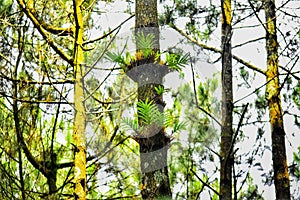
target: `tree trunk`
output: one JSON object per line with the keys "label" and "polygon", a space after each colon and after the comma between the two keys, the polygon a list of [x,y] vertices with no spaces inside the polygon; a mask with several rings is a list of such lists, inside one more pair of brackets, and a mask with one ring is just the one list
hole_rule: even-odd
{"label": "tree trunk", "polygon": [[221,158],[220,181],[220,200],[232,200],[232,177],[233,157],[232,152],[233,138],[232,121],[233,103],[232,80],[232,58],[231,37],[232,33],[231,22],[231,0],[223,0],[221,5],[222,11],[222,74],[222,119],[221,142],[221,150],[220,154]]}
{"label": "tree trunk", "polygon": [[290,199],[290,185],[286,154],[285,143],[285,133],[283,123],[283,119],[281,103],[280,94],[279,76],[278,67],[278,44],[276,30],[276,9],[274,0],[267,0],[265,3],[266,31],[266,38],[267,60],[267,70],[266,74],[267,78],[266,93],[266,97],[268,101],[270,122],[271,126],[272,144],[272,155],[274,174],[274,178],[276,195],[276,199]]}
{"label": "tree trunk", "polygon": [[[18,86],[16,82],[13,82],[13,109],[14,121],[15,125],[15,129],[17,140],[18,148],[19,168],[19,174],[21,190],[21,199],[24,200],[26,199],[25,186],[23,174],[23,169],[22,150],[22,146],[23,142],[22,131],[20,125],[19,112],[18,103],[17,98],[18,100]],[[17,58],[16,64],[13,72],[13,76],[16,81],[18,77],[18,68],[21,61],[21,55],[23,54],[24,48],[23,39],[23,35],[21,35],[21,31],[18,31],[19,35],[18,36],[18,43],[20,52]]]}
{"label": "tree trunk", "polygon": [[[139,121],[140,126],[144,127],[143,132],[143,136],[138,136],[135,140],[139,143],[140,149],[140,162],[142,175],[141,192],[143,199],[148,199],[171,198],[171,193],[167,165],[167,153],[170,139],[165,133],[163,125],[152,124],[147,127]],[[138,84],[138,101],[152,100],[159,110],[162,113],[165,105],[162,95],[156,92],[155,87],[162,86],[163,78],[167,71],[162,65],[154,64],[154,55],[151,56],[138,61],[135,67],[137,69],[133,69],[135,76],[135,80]],[[157,4],[157,0],[136,0],[136,33],[139,34],[143,33],[145,37],[149,34],[154,34],[154,45],[152,49],[154,52],[159,51],[159,31],[158,27]],[[141,50],[137,42],[137,51]]]}
{"label": "tree trunk", "polygon": [[48,172],[46,179],[47,177],[47,183],[49,187],[49,195],[55,196],[55,194],[57,191],[56,180],[57,182],[57,156],[56,154],[52,152],[47,159],[50,159],[46,162],[46,166],[48,170],[49,168],[49,174]]}
{"label": "tree trunk", "polygon": [[75,189],[74,196],[75,194],[75,199],[84,200],[86,199],[86,153],[85,130],[85,124],[86,116],[85,118],[84,97],[83,78],[84,72],[83,65],[84,59],[82,46],[83,42],[83,23],[81,7],[83,2],[82,0],[74,0],[74,15],[76,26],[75,25],[74,46],[74,73],[75,77],[74,94],[74,103],[75,113],[74,126],[73,139],[75,151],[74,166],[75,164],[74,175],[74,179]]}

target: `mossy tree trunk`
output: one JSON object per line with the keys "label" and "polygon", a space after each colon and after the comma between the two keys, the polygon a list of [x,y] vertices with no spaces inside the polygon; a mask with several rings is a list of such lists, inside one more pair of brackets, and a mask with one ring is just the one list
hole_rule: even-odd
{"label": "mossy tree trunk", "polygon": [[[171,192],[168,173],[167,162],[167,155],[170,138],[166,134],[163,125],[157,124],[145,125],[139,120],[140,126],[144,127],[142,135],[137,137],[136,140],[139,144],[140,154],[140,162],[142,175],[141,192],[143,199],[158,199],[162,197],[171,198]],[[150,100],[156,105],[160,112],[163,112],[165,104],[163,100],[162,94],[157,94],[155,87],[162,86],[163,78],[167,71],[163,65],[154,64],[155,55],[149,56],[151,57],[138,59],[138,61],[131,71],[135,71],[135,80],[138,84],[138,101],[143,101]],[[159,30],[158,25],[157,4],[157,0],[136,0],[136,34],[139,34],[143,33],[145,37],[149,34],[154,34],[153,49],[152,47],[153,52],[159,51]],[[137,41],[137,52],[140,50]]]}
{"label": "mossy tree trunk", "polygon": [[75,189],[74,193],[75,199],[84,200],[86,199],[86,153],[85,130],[85,124],[86,116],[85,118],[84,95],[83,80],[84,70],[83,66],[84,58],[82,46],[83,42],[83,22],[81,6],[82,6],[83,0],[73,0],[74,12],[75,23],[74,46],[74,73],[75,77],[74,94],[74,103],[75,113],[74,126],[73,139],[75,151],[74,166],[74,179]]}
{"label": "mossy tree trunk", "polygon": [[[63,28],[49,25],[40,17],[36,9],[34,0],[29,0],[25,2],[24,0],[17,0],[19,7],[20,5],[20,10],[26,14],[33,24],[35,29],[40,33],[43,38],[54,51],[66,62],[74,68],[74,104],[75,112],[73,141],[75,154],[74,163],[75,168],[74,183],[75,189],[74,193],[75,199],[86,199],[86,154],[85,131],[85,117],[84,98],[83,77],[84,73],[83,66],[84,57],[82,48],[83,44],[83,19],[82,15],[83,11],[82,8],[83,0],[73,0],[73,12],[75,24],[74,27]],[[55,193],[58,192],[56,184],[57,176],[57,170],[60,168],[70,167],[74,165],[67,163],[58,165],[56,154],[53,149],[54,131],[52,137],[52,142],[50,151],[50,155],[47,153],[43,160],[37,160],[31,153],[27,145],[19,128],[16,131],[18,135],[20,144],[29,162],[47,178],[47,182],[49,186],[49,198],[55,198]],[[53,35],[67,36],[71,36],[74,41],[74,50],[71,58],[66,52],[69,50],[64,49],[53,40]],[[17,127],[21,127],[18,124],[20,123],[17,111],[18,111],[17,98],[15,100],[14,115]],[[47,99],[44,103],[48,103]],[[17,89],[15,94],[17,95]],[[62,102],[56,102],[59,104]],[[48,15],[52,16],[51,13]],[[42,81],[40,84],[43,85]]]}
{"label": "mossy tree trunk", "polygon": [[220,200],[232,200],[232,177],[233,157],[232,153],[233,137],[232,122],[233,102],[232,79],[232,58],[231,37],[232,33],[231,20],[231,0],[221,0],[222,18],[222,38],[221,42],[222,48],[222,123],[221,138],[221,142],[220,146],[221,150],[220,154],[221,158],[220,179]]}
{"label": "mossy tree trunk", "polygon": [[266,97],[268,101],[270,122],[271,126],[272,148],[272,155],[274,174],[274,178],[276,195],[276,199],[290,199],[290,185],[286,154],[285,143],[285,134],[283,122],[283,118],[280,95],[279,73],[278,70],[278,44],[276,30],[276,9],[274,0],[267,0],[265,3],[266,31],[266,39],[267,61],[267,70],[266,74],[267,78],[266,93]]}

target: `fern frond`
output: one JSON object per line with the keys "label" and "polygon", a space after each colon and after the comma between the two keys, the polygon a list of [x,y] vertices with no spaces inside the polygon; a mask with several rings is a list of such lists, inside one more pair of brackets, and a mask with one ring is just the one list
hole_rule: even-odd
{"label": "fern frond", "polygon": [[137,34],[136,39],[137,43],[137,47],[143,54],[145,58],[149,57],[153,52],[155,38],[154,34],[148,34],[146,35],[142,32],[141,32]]}
{"label": "fern frond", "polygon": [[165,127],[172,126],[173,122],[174,122],[174,118],[170,111],[165,111],[164,116],[164,125]]}
{"label": "fern frond", "polygon": [[155,53],[155,60],[157,63],[164,64],[164,61],[160,60],[160,58],[162,54],[162,52],[158,51]]}
{"label": "fern frond", "polygon": [[121,124],[120,127],[126,131],[132,131],[134,135],[135,134],[140,132],[140,128],[138,124],[138,121],[134,119],[126,118],[122,118]]}
{"label": "fern frond", "polygon": [[184,55],[182,55],[171,53],[167,53],[166,56],[166,63],[170,68],[175,70],[177,71],[181,71],[184,66],[188,63],[189,54],[188,53]]}
{"label": "fern frond", "polygon": [[106,54],[106,57],[104,57],[108,60],[113,61],[111,62],[116,62],[121,66],[125,66],[126,64],[125,58],[119,53],[116,53],[108,51]]}
{"label": "fern frond", "polygon": [[163,124],[163,113],[160,112],[157,107],[153,102],[154,101],[149,101],[147,98],[146,101],[141,101],[137,103],[137,110],[139,118],[143,124],[150,124],[152,123]]}
{"label": "fern frond", "polygon": [[158,85],[158,86],[154,88],[157,94],[158,95],[162,95],[165,91],[164,87],[162,85]]}
{"label": "fern frond", "polygon": [[177,132],[181,130],[184,130],[186,126],[186,122],[180,121],[182,122],[176,121],[173,127],[173,132],[172,130],[173,133]]}
{"label": "fern frond", "polygon": [[172,129],[172,133],[179,132],[177,131],[184,130],[186,126],[186,122],[182,121],[179,120],[179,116],[174,116],[170,110],[166,110],[168,111],[165,111],[164,118],[164,126],[167,127],[171,127]]}

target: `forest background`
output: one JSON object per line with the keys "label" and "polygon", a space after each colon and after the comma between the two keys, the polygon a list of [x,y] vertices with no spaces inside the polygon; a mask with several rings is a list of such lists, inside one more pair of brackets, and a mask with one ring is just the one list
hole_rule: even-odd
{"label": "forest background", "polygon": [[[1,29],[0,110],[1,127],[0,132],[0,173],[1,177],[0,192],[1,199],[147,199],[155,198],[196,199],[279,199],[285,195],[288,187],[291,199],[299,199],[300,157],[299,130],[300,126],[299,37],[299,6],[297,1],[181,1],[72,1],[64,0],[44,1],[2,0],[0,10]],[[289,184],[280,185],[274,171],[273,121],[268,115],[272,110],[269,85],[278,80],[275,97],[281,97],[281,112],[275,119],[283,119],[285,143],[279,149],[285,148]],[[232,116],[229,146],[224,143],[224,112],[224,66],[229,64],[232,68],[232,109],[227,116]],[[268,77],[270,61],[268,41],[273,33],[268,22],[275,20],[276,42],[279,65],[278,75]],[[158,71],[164,78],[155,79],[154,75],[150,76],[148,95],[144,77],[148,73],[136,72],[134,66],[142,66],[146,59],[143,70],[147,72],[147,63],[155,63],[151,70],[158,66],[167,66],[167,72]],[[147,146],[149,130],[165,143],[154,149],[157,143]],[[227,11],[231,17],[230,24],[230,42],[223,38]],[[266,22],[269,3],[275,3],[274,11],[277,15]],[[230,181],[219,174],[230,167]],[[229,197],[225,195],[224,181],[231,185]],[[224,62],[226,55],[233,63]],[[142,32],[136,32],[142,26]],[[229,50],[223,47],[230,45]],[[162,162],[151,161],[157,159]]]}

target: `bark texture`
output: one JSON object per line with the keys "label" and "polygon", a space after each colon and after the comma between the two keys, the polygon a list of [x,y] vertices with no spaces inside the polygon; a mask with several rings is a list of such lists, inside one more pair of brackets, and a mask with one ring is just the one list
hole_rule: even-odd
{"label": "bark texture", "polygon": [[86,199],[86,152],[85,129],[85,116],[84,99],[83,76],[84,72],[82,64],[83,64],[84,60],[82,45],[83,43],[83,22],[81,6],[83,2],[82,0],[73,0],[74,6],[75,29],[75,33],[74,38],[75,38],[74,49],[74,71],[75,77],[74,94],[74,98],[75,116],[73,138],[75,151],[74,166],[75,166],[74,173],[74,180],[75,188],[74,195],[75,199],[84,200]]}
{"label": "bark texture", "polygon": [[[167,162],[167,155],[170,138],[165,133],[163,125],[154,123],[147,125],[140,122],[138,123],[144,128],[141,134],[134,139],[139,143],[140,157],[140,162],[142,175],[141,190],[142,198],[148,200],[152,199],[167,198],[171,198],[171,192],[168,173]],[[157,94],[155,87],[162,86],[163,78],[168,71],[166,66],[154,64],[154,55],[146,58],[142,56],[138,59],[136,63],[132,63],[132,68],[128,73],[129,76],[138,83],[138,101],[144,101],[149,100],[153,102],[162,113],[165,105],[162,95]],[[138,34],[142,33],[146,36],[153,33],[154,37],[153,52],[159,51],[159,32],[158,25],[157,4],[157,0],[136,0],[136,33]],[[137,52],[141,49],[137,44]]]}
{"label": "bark texture", "polygon": [[222,119],[221,142],[221,150],[220,154],[221,158],[220,179],[220,200],[232,200],[232,171],[233,163],[232,146],[233,138],[232,121],[233,103],[232,80],[232,65],[231,30],[232,32],[231,23],[231,0],[223,0],[221,5],[222,13],[222,62]]}
{"label": "bark texture", "polygon": [[266,93],[266,97],[268,101],[270,122],[271,126],[272,144],[272,155],[274,174],[274,178],[276,195],[276,199],[283,200],[290,199],[290,185],[288,168],[287,163],[285,143],[285,135],[280,95],[279,74],[278,70],[279,66],[278,61],[278,44],[276,30],[276,9],[274,0],[267,0],[265,3],[266,29],[266,39],[267,61],[267,70],[266,74],[267,78]]}

